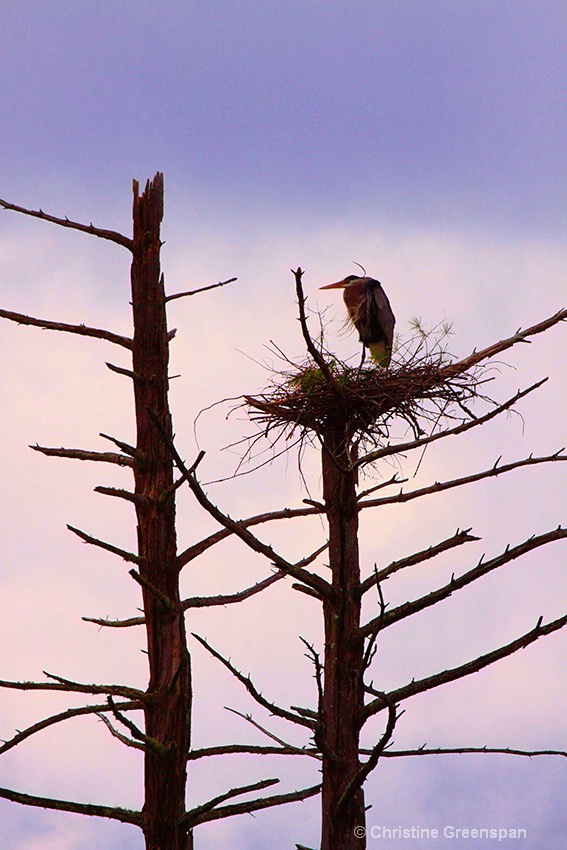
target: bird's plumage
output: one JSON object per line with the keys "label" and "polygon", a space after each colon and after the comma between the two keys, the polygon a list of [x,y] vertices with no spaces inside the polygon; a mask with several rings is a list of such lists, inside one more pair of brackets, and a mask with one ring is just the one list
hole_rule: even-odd
{"label": "bird's plumage", "polygon": [[344,289],[344,300],[347,308],[349,319],[357,330],[361,341],[370,351],[371,355],[377,364],[384,367],[389,365],[391,356],[394,334],[395,318],[388,299],[379,281],[368,276],[360,277],[353,274],[340,281],[320,288],[324,289],[339,288]]}

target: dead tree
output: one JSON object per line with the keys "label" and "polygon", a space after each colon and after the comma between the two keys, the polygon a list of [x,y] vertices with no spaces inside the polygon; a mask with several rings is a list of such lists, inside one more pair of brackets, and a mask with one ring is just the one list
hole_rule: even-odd
{"label": "dead tree", "polygon": [[[217,752],[260,752],[307,756],[321,761],[322,850],[361,850],[366,847],[364,783],[381,758],[456,752],[507,752],[524,755],[567,754],[562,751],[526,751],[515,748],[444,748],[397,751],[390,748],[401,705],[412,696],[472,674],[567,625],[567,615],[544,624],[541,616],[534,627],[508,644],[468,662],[387,692],[377,689],[368,677],[380,634],[394,624],[446,598],[490,572],[535,549],[567,537],[567,529],[559,527],[517,543],[489,560],[483,560],[429,593],[390,610],[383,597],[382,582],[396,572],[478,539],[467,529],[360,578],[358,522],[360,511],[388,504],[402,503],[523,468],[567,460],[563,449],[549,456],[523,458],[425,487],[378,496],[375,491],[405,482],[396,475],[364,491],[358,489],[358,473],[362,468],[393,456],[398,457],[477,427],[514,408],[520,400],[540,387],[546,378],[499,404],[490,402],[486,413],[474,415],[469,405],[484,398],[482,363],[567,319],[567,309],[461,360],[452,360],[440,352],[419,357],[408,355],[389,369],[347,367],[314,342],[308,329],[300,271],[294,272],[300,319],[309,359],[285,372],[263,395],[245,397],[245,403],[262,434],[298,435],[321,446],[322,502],[310,500],[304,513],[324,514],[328,527],[327,576],[288,562],[250,531],[250,520],[234,521],[212,502],[197,479],[197,466],[188,469],[165,430],[161,435],[181,473],[202,506],[217,520],[227,534],[234,534],[294,580],[294,588],[320,601],[324,625],[324,658],[311,644],[306,644],[317,684],[318,702],[313,708],[278,706],[217,649],[196,635],[201,644],[239,680],[254,700],[271,714],[305,728],[311,740],[302,747],[292,746],[248,716],[244,717],[276,742],[278,746],[219,748]],[[360,748],[360,733],[367,721],[379,713],[386,714],[382,736],[369,751]],[[376,615],[366,622],[361,621],[361,597],[371,589],[378,591],[379,605]],[[400,420],[413,431],[413,438],[400,443],[388,438],[395,422]]]}
{"label": "dead tree", "polygon": [[[320,553],[321,548],[298,564],[280,568],[256,584],[235,593],[181,600],[178,580],[183,567],[228,535],[222,530],[178,552],[175,511],[176,493],[193,470],[189,469],[176,479],[170,447],[173,435],[168,396],[169,344],[175,333],[167,331],[166,302],[229,283],[235,278],[195,290],[166,295],[160,264],[160,230],[163,213],[163,176],[158,173],[141,194],[134,180],[133,237],[0,201],[2,207],[116,243],[132,253],[131,288],[134,332],[132,338],[82,324],[65,324],[0,309],[0,317],[22,324],[106,340],[132,353],[131,370],[107,362],[108,369],[131,380],[134,392],[137,436],[135,447],[103,433],[117,451],[102,452],[78,449],[31,446],[44,455],[115,464],[133,470],[134,490],[99,486],[97,492],[132,503],[137,515],[137,552],[126,551],[72,526],[68,528],[84,542],[111,553],[131,565],[130,575],[141,588],[144,616],[123,620],[89,617],[83,619],[105,627],[146,626],[149,680],[146,691],[120,684],[86,684],[48,673],[46,682],[0,681],[1,688],[58,691],[99,697],[99,701],[55,714],[19,732],[0,746],[0,755],[45,729],[76,716],[95,716],[102,719],[116,740],[144,751],[144,804],[141,811],[30,795],[0,787],[0,797],[26,805],[107,818],[136,825],[143,831],[147,850],[189,850],[193,845],[193,827],[212,820],[303,799],[318,792],[318,786],[238,803],[223,804],[239,796],[272,786],[279,781],[273,777],[228,790],[188,811],[186,807],[187,761],[209,754],[191,752],[192,679],[185,625],[185,613],[193,608],[232,604],[251,597],[295,569],[299,574]],[[247,519],[248,526],[305,513],[303,508]],[[144,724],[132,720],[131,712],[143,712]]]}

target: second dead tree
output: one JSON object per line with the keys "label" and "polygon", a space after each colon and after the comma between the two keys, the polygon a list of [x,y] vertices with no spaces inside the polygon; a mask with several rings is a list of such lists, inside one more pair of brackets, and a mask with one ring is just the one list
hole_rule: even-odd
{"label": "second dead tree", "polygon": [[[531,551],[567,536],[567,530],[559,527],[511,546],[490,560],[483,560],[432,592],[388,610],[381,584],[392,574],[477,539],[468,529],[360,578],[358,518],[362,510],[414,500],[527,467],[567,460],[563,450],[548,456],[524,458],[414,490],[376,497],[376,491],[404,482],[397,475],[360,493],[357,476],[362,468],[392,456],[400,457],[442,439],[477,427],[508,411],[547,380],[542,380],[498,405],[482,396],[482,365],[490,358],[567,319],[567,310],[456,362],[438,353],[395,363],[391,369],[350,369],[313,342],[308,330],[301,268],[295,274],[300,320],[309,358],[261,396],[245,397],[247,407],[265,435],[281,429],[286,436],[297,433],[320,444],[323,502],[309,501],[304,514],[325,514],[328,526],[328,579],[302,565],[291,565],[249,530],[249,521],[234,521],[212,502],[198,482],[197,469],[187,470],[173,442],[163,435],[175,461],[202,506],[226,529],[293,579],[293,587],[320,601],[324,623],[324,658],[305,640],[317,684],[318,700],[316,708],[283,707],[268,699],[254,682],[202,637],[196,636],[203,646],[239,680],[256,702],[271,714],[308,729],[312,741],[301,749],[286,742],[248,716],[244,718],[278,742],[279,746],[226,748],[224,752],[277,752],[319,759],[321,771],[321,850],[362,850],[366,848],[364,782],[382,757],[420,756],[430,753],[499,752],[526,755],[567,755],[562,751],[525,751],[508,747],[393,751],[393,732],[400,715],[399,706],[410,697],[476,672],[567,625],[567,615],[544,624],[541,616],[533,628],[508,644],[451,669],[411,682],[387,694],[367,680],[380,632],[446,598],[497,568]],[[360,734],[367,721],[379,713],[385,713],[384,732],[369,751],[360,748]],[[361,622],[361,599],[370,589],[378,593],[379,611],[369,622]],[[401,419],[413,432],[413,438],[400,443],[387,439],[393,423]],[[480,400],[489,401],[488,413],[472,415],[470,404]]]}

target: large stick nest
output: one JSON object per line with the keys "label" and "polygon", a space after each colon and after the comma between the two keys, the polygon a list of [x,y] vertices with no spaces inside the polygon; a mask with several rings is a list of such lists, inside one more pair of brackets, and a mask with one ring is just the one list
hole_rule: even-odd
{"label": "large stick nest", "polygon": [[375,366],[352,368],[334,359],[329,362],[327,376],[310,360],[298,366],[296,371],[280,373],[280,381],[258,396],[245,396],[252,420],[269,430],[278,426],[291,433],[298,429],[304,432],[313,432],[322,437],[331,429],[343,428],[353,437],[358,435],[373,443],[387,435],[389,422],[396,417],[405,420],[417,437],[441,415],[463,420],[474,417],[465,404],[479,395],[479,371],[456,372],[438,355],[424,357],[418,362],[396,364],[387,369]]}

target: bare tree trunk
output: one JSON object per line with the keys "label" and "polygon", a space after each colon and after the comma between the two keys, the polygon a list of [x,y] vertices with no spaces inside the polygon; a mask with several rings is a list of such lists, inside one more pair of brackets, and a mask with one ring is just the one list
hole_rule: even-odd
{"label": "bare tree trunk", "polygon": [[186,762],[190,741],[191,703],[192,699],[190,660],[187,649],[184,618],[179,595],[174,496],[168,492],[173,482],[173,462],[151,416],[156,416],[167,435],[173,434],[168,399],[168,341],[163,280],[160,270],[160,225],[163,213],[163,177],[158,173],[141,194],[135,181],[133,210],[134,228],[131,276],[134,325],[133,362],[137,435],[137,452],[134,465],[140,572],[138,578],[143,590],[150,677],[148,691],[154,698],[145,706],[145,731],[146,735],[144,829],[147,850],[190,850],[193,841],[180,824],[185,810]]}
{"label": "bare tree trunk", "polygon": [[361,850],[366,846],[365,837],[358,835],[365,823],[364,796],[361,787],[345,795],[346,788],[359,770],[359,739],[364,701],[363,680],[363,640],[360,636],[360,579],[358,533],[358,507],[356,499],[356,473],[350,467],[347,429],[339,425],[326,433],[322,452],[323,490],[329,526],[329,563],[332,573],[332,598],[324,600],[325,645],[324,668],[324,685],[321,710],[322,727],[320,744],[323,756],[322,777],[322,837],[321,850]]}

